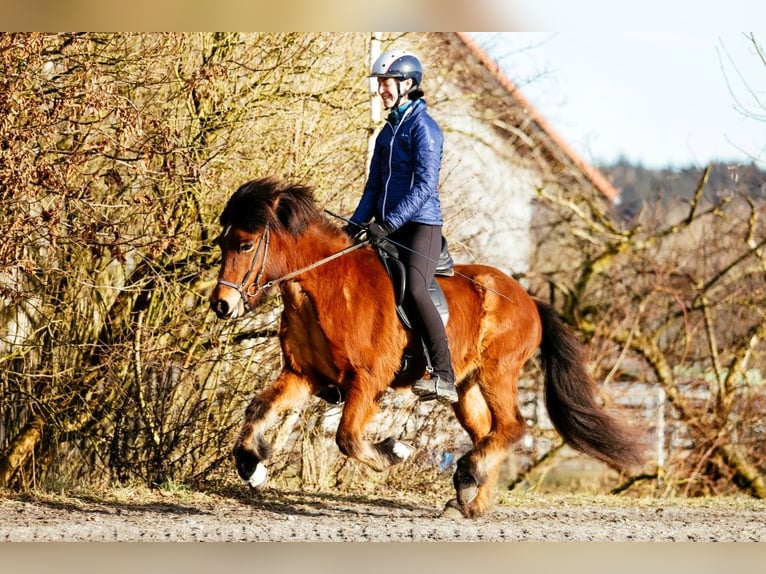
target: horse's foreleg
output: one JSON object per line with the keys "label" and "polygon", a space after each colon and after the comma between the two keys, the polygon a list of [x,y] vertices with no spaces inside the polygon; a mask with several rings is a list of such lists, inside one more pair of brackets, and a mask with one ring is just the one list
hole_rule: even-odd
{"label": "horse's foreleg", "polygon": [[244,421],[233,450],[237,472],[241,478],[255,488],[262,486],[267,479],[267,471],[263,462],[269,458],[272,449],[264,435],[266,429],[273,425],[280,413],[310,396],[310,385],[306,379],[290,371],[283,371],[273,384],[255,396],[246,409]]}
{"label": "horse's foreleg", "polygon": [[347,394],[342,416],[336,435],[336,442],[341,452],[345,455],[364,463],[374,470],[381,471],[408,458],[415,449],[391,437],[374,444],[363,439],[362,435],[366,425],[377,410],[376,396],[372,396],[369,392],[353,386]]}

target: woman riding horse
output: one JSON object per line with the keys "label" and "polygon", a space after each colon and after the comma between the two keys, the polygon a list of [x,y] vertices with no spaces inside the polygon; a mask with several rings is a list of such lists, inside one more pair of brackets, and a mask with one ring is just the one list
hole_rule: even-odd
{"label": "woman riding horse", "polygon": [[[370,77],[377,78],[378,90],[385,107],[391,111],[376,139],[369,175],[362,196],[349,224],[351,235],[356,235],[358,229],[367,227],[367,236],[374,244],[387,236],[396,244],[405,267],[406,283],[404,306],[414,323],[414,329],[422,338],[432,369],[429,378],[416,380],[411,389],[422,400],[438,399],[448,403],[457,402],[458,398],[447,335],[440,315],[430,298],[429,287],[434,277],[441,246],[443,220],[438,193],[439,174],[441,169],[443,136],[440,128],[428,113],[421,86],[423,70],[420,60],[408,51],[392,50],[382,54],[373,65]],[[373,216],[376,220],[367,226]]]}

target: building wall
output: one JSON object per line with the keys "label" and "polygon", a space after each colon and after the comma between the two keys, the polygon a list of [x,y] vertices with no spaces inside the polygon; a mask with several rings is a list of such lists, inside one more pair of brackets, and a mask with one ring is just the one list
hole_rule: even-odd
{"label": "building wall", "polygon": [[457,104],[434,108],[433,115],[442,126],[445,136],[441,191],[445,216],[445,234],[450,241],[455,261],[485,263],[499,268],[508,273],[527,271],[531,246],[529,232],[533,210],[532,199],[542,178],[532,170],[513,160],[512,151],[496,130],[476,117],[468,99]]}

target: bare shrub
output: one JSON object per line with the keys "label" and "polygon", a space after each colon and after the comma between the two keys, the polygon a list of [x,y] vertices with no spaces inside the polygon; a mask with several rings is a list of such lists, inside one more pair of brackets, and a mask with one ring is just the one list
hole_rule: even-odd
{"label": "bare shrub", "polygon": [[68,480],[141,480],[152,483],[205,477],[228,459],[232,435],[245,401],[275,360],[273,324],[253,323],[250,333],[235,333],[215,323],[205,300],[216,262],[211,248],[219,208],[241,181],[270,172],[324,183],[320,191],[328,202],[363,173],[365,125],[361,125],[363,96],[354,101],[363,72],[336,56],[348,49],[351,61],[364,61],[365,35],[275,34],[5,34],[0,38],[0,194],[4,207],[0,222],[0,295],[2,302],[0,454],[0,485],[24,487]]}
{"label": "bare shrub", "polygon": [[[592,199],[567,197],[539,191],[545,214],[539,224],[539,260],[529,278],[537,292],[552,295],[568,318],[585,336],[594,359],[592,366],[600,379],[631,381],[642,388],[661,386],[667,397],[675,424],[664,440],[671,455],[663,466],[643,478],[654,478],[660,491],[687,494],[729,493],[740,489],[759,497],[764,496],[761,420],[763,414],[764,306],[764,205],[759,201],[727,193],[725,188],[714,190],[714,200],[706,200],[707,170],[689,202],[648,205],[636,220],[626,225]],[[567,256],[563,262],[554,251],[560,244]]]}

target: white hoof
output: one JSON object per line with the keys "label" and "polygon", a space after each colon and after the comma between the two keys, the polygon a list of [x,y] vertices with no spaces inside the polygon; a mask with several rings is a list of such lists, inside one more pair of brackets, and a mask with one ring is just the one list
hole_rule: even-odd
{"label": "white hoof", "polygon": [[406,444],[399,441],[396,441],[393,447],[393,452],[403,461],[408,459],[412,455],[415,450],[414,448]]}
{"label": "white hoof", "polygon": [[257,488],[261,486],[266,482],[267,474],[267,469],[263,464],[259,462],[255,470],[248,480],[248,484],[253,488]]}

